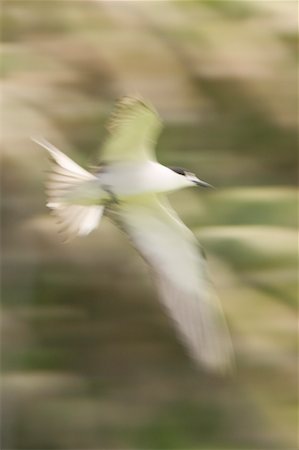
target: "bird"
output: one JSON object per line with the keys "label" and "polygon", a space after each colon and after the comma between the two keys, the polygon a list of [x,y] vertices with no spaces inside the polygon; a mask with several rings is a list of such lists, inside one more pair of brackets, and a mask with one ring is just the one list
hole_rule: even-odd
{"label": "bird", "polygon": [[230,332],[221,305],[209,275],[206,259],[197,238],[183,222],[168,201],[167,194],[180,189],[194,186],[208,188],[209,184],[199,178],[192,172],[179,167],[167,167],[159,163],[155,155],[155,146],[162,128],[162,120],[153,105],[141,97],[128,95],[118,100],[107,124],[108,135],[101,148],[101,161],[95,170],[86,170],[53,145],[43,138],[31,138],[37,144],[46,149],[53,163],[46,183],[47,205],[56,217],[68,237],[87,235],[97,227],[105,213],[125,234],[147,264],[166,314],[171,318],[178,338],[183,344],[192,361],[199,367],[215,373],[230,373],[234,365],[234,354]]}

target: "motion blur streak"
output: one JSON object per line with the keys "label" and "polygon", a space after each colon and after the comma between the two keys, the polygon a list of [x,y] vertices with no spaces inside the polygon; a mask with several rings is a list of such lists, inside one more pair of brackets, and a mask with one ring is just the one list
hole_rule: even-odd
{"label": "motion blur streak", "polygon": [[[1,93],[2,209],[2,449],[76,449],[145,450],[294,449],[297,445],[296,301],[297,285],[296,190],[297,108],[297,1],[194,1],[158,2],[18,1],[2,1]],[[144,263],[119,231],[102,218],[101,230],[63,246],[45,206],[46,196],[41,188],[48,164],[42,152],[30,140],[30,136],[44,136],[84,167],[98,164],[98,151],[106,136],[104,124],[116,98],[127,93],[140,94],[156,106],[166,124],[156,148],[161,164],[188,168],[217,188],[201,195],[190,190],[172,194],[171,203],[202,243],[231,330],[239,364],[234,378],[221,379],[195,370],[159,305]]]}

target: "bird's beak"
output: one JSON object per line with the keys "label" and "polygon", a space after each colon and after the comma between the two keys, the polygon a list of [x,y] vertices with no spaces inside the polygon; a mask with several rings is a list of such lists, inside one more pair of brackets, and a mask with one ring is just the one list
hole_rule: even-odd
{"label": "bird's beak", "polygon": [[198,186],[204,187],[207,188],[211,188],[215,189],[213,188],[215,187],[210,184],[196,177],[195,177],[190,181],[192,181]]}

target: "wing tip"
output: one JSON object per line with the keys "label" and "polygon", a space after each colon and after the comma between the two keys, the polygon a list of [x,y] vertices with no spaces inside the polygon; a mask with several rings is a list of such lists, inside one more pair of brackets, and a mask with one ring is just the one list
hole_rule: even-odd
{"label": "wing tip", "polygon": [[111,133],[115,131],[121,121],[120,117],[121,117],[123,112],[128,111],[132,111],[135,107],[140,106],[146,111],[153,113],[161,123],[161,120],[157,111],[153,105],[150,101],[144,99],[142,95],[135,93],[133,94],[127,94],[118,98],[116,101],[114,108],[109,120],[106,124],[107,131]]}
{"label": "wing tip", "polygon": [[63,153],[59,150],[52,144],[44,138],[41,136],[31,136],[31,140],[35,143],[49,152],[52,156],[57,154],[61,154]]}
{"label": "wing tip", "polygon": [[45,148],[45,146],[47,142],[42,136],[30,136],[30,140],[36,144],[40,146]]}
{"label": "wing tip", "polygon": [[207,355],[206,352],[200,351],[194,351],[194,349],[188,348],[188,343],[186,343],[186,349],[192,360],[194,365],[200,370],[220,377],[232,377],[236,371],[236,363],[233,349],[231,347],[224,350],[224,354],[220,355],[210,354]]}

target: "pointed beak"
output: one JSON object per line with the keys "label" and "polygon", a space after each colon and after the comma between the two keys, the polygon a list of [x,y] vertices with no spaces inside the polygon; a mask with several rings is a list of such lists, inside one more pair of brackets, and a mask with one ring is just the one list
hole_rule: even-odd
{"label": "pointed beak", "polygon": [[204,181],[203,181],[196,177],[195,177],[191,180],[198,186],[204,187],[206,188],[210,188],[215,189],[213,188],[215,187],[210,184]]}

